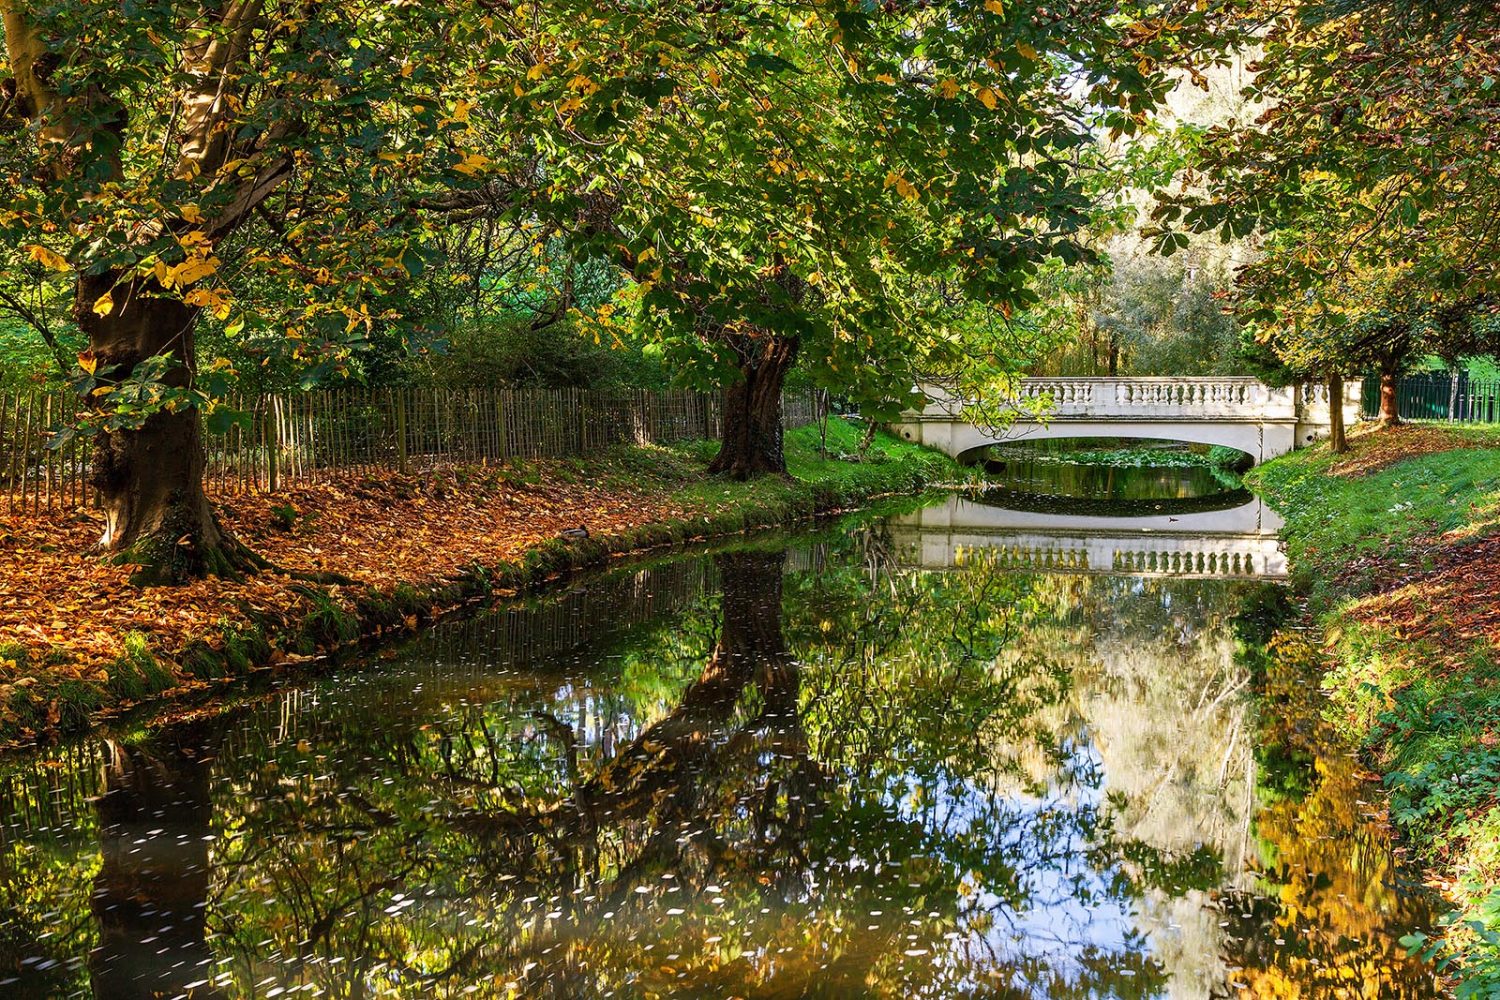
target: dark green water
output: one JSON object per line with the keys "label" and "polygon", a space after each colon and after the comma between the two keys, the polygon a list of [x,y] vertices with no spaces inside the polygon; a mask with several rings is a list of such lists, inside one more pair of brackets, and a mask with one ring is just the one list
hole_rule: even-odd
{"label": "dark green water", "polygon": [[1294,669],[1249,667],[1238,646],[1259,643],[1276,586],[1258,581],[1009,572],[980,554],[947,571],[912,569],[880,522],[615,572],[551,598],[440,626],[353,670],[192,723],[101,738],[7,762],[0,771],[0,997],[1035,997],[1039,998],[1436,997],[1430,974],[1405,960],[1394,938],[1433,919],[1400,882],[1350,759],[1307,755],[1315,712]]}
{"label": "dark green water", "polygon": [[1095,506],[1115,503],[1121,513],[1133,514],[1152,509],[1153,500],[1184,509],[1202,509],[1220,500],[1229,505],[1246,502],[1251,495],[1239,485],[1238,476],[1227,469],[1192,463],[1203,461],[1183,450],[1136,445],[1097,451],[1079,451],[1067,442],[1038,442],[1028,446],[993,447],[982,452],[977,461],[985,470],[992,494],[1002,502],[1024,502],[1030,498],[1062,498]]}

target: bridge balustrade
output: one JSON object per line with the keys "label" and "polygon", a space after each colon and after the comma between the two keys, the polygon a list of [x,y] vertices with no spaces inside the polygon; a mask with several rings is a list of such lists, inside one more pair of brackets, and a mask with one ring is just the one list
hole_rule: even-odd
{"label": "bridge balustrade", "polygon": [[[1092,378],[1027,378],[1020,383],[1017,396],[1028,403],[1046,399],[1048,415],[1058,418],[1179,417],[1250,419],[1291,419],[1296,416],[1299,399],[1291,389],[1275,389],[1249,377],[1196,378],[1096,377]],[[1326,404],[1326,389],[1322,398]]]}

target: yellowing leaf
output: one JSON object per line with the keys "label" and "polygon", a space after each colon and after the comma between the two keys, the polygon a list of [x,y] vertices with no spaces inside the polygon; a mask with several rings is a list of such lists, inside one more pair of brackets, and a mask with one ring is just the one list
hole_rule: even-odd
{"label": "yellowing leaf", "polygon": [[189,305],[208,309],[216,319],[224,320],[229,314],[232,302],[231,296],[223,289],[204,289],[200,288],[192,291],[184,297],[184,302]]}
{"label": "yellowing leaf", "polygon": [[98,361],[92,350],[86,350],[79,353],[77,358],[80,369],[91,375],[97,370]]}
{"label": "yellowing leaf", "polygon": [[979,90],[976,96],[987,109],[994,110],[997,106],[997,97],[994,91],[988,87],[984,87]]}
{"label": "yellowing leaf", "polygon": [[1001,0],[985,0],[984,6],[986,10],[994,14],[1003,16],[1004,12],[1004,7]]}
{"label": "yellowing leaf", "polygon": [[220,262],[217,257],[201,258],[194,257],[170,268],[167,274],[166,284],[170,287],[185,287],[216,272]]}
{"label": "yellowing leaf", "polygon": [[458,163],[453,167],[460,172],[471,176],[481,172],[487,168],[491,162],[488,157],[478,153],[469,153]]}
{"label": "yellowing leaf", "polygon": [[894,186],[901,197],[911,200],[916,198],[919,193],[917,188],[910,181],[894,172],[888,172],[884,186],[888,188]]}
{"label": "yellowing leaf", "polygon": [[951,78],[944,78],[939,85],[940,92],[944,98],[949,99],[956,97],[960,89],[956,81]]}
{"label": "yellowing leaf", "polygon": [[106,291],[95,300],[92,305],[92,311],[99,316],[107,316],[112,312],[115,304],[110,291]]}
{"label": "yellowing leaf", "polygon": [[27,252],[31,258],[51,269],[59,271],[66,271],[71,269],[67,260],[60,255],[41,245],[30,245]]}
{"label": "yellowing leaf", "polygon": [[1040,61],[1040,56],[1036,49],[1026,42],[1018,42],[1016,46],[1017,52],[1030,61]]}
{"label": "yellowing leaf", "polygon": [[202,213],[199,207],[194,204],[188,204],[179,207],[179,215],[186,221],[190,223],[197,223],[202,221]]}

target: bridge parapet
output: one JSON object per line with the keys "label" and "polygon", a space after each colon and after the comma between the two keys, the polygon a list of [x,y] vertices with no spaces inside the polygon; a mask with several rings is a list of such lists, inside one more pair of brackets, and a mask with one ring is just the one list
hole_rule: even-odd
{"label": "bridge parapet", "polygon": [[1280,579],[1288,574],[1277,532],[1283,522],[1258,499],[1236,508],[1168,516],[1118,517],[1012,510],[953,496],[944,504],[897,517],[891,531],[898,550],[909,563],[933,570],[957,566],[987,558],[1002,567],[1044,572]]}
{"label": "bridge parapet", "polygon": [[[1085,418],[1090,419],[1171,417],[1255,420],[1291,420],[1297,413],[1297,396],[1291,389],[1272,388],[1250,377],[1196,378],[1156,377],[1081,377],[1077,378],[1028,378],[1021,381],[1016,392],[1018,403],[1045,402],[1044,412],[1049,419]],[[953,415],[957,401],[934,394],[934,403],[925,412],[929,414]]]}

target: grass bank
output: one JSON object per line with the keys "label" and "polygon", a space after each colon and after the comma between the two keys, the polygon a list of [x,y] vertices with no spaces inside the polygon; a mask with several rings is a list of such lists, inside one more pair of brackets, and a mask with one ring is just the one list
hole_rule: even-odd
{"label": "grass bank", "polygon": [[1417,936],[1410,941],[1456,977],[1460,997],[1500,997],[1500,429],[1411,426],[1354,436],[1350,455],[1334,457],[1324,446],[1286,456],[1252,471],[1245,480],[1286,518],[1284,533],[1295,581],[1308,597],[1309,614],[1322,629],[1327,666],[1323,681],[1335,727],[1359,746],[1384,777],[1391,820],[1456,909],[1453,922],[1439,940]]}
{"label": "grass bank", "polygon": [[91,510],[0,516],[0,745],[86,729],[100,718],[150,700],[197,697],[258,668],[295,665],[367,639],[410,630],[458,605],[531,589],[572,571],[601,564],[618,555],[792,522],[962,477],[962,469],[945,456],[882,434],[863,461],[853,461],[861,429],[833,419],[824,455],[814,426],[792,431],[786,443],[790,477],[735,484],[705,475],[713,443],[616,448],[585,458],[478,468],[453,467],[420,476],[379,475],[304,486],[287,493],[215,497],[224,520],[237,536],[286,570],[338,575],[344,585],[313,585],[289,573],[263,573],[241,580],[208,580],[177,588],[133,588],[129,566],[110,565],[86,552],[101,526]]}

